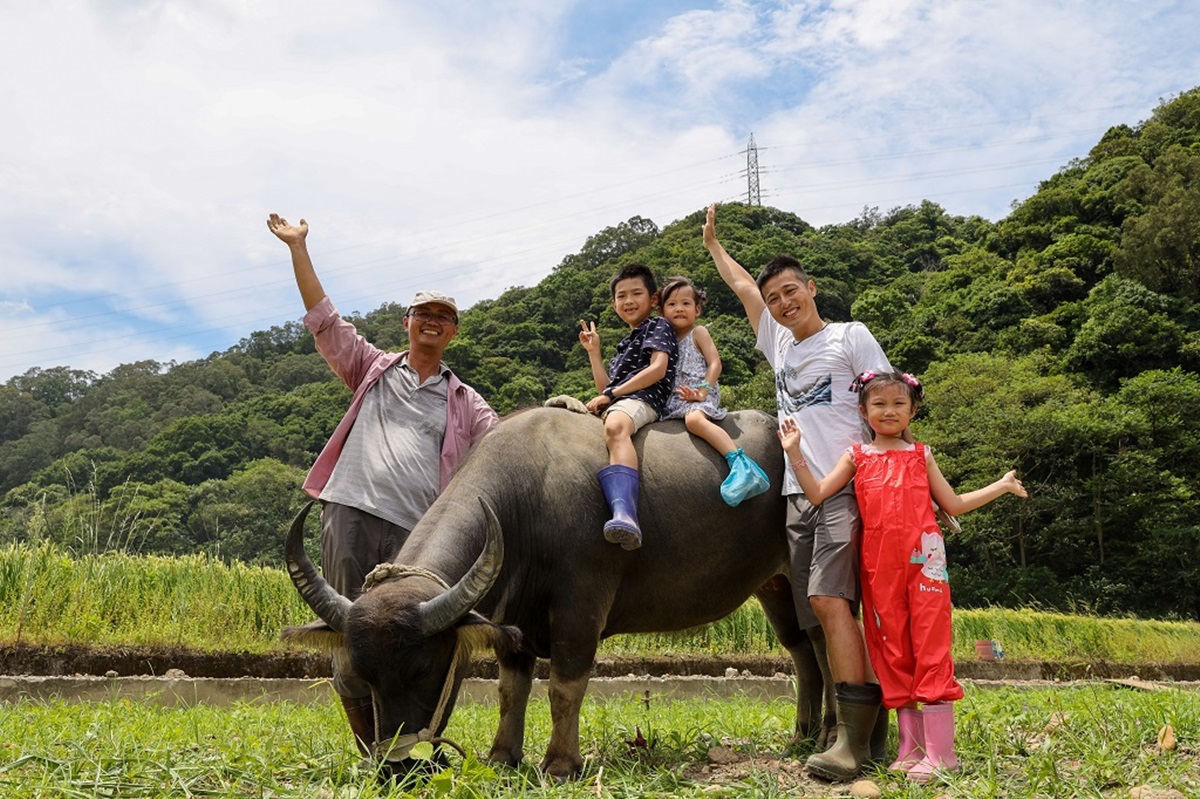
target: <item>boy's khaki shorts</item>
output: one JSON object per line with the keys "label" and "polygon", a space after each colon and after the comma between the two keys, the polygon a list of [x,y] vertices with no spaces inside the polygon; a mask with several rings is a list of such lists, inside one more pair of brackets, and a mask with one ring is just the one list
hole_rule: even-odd
{"label": "boy's khaki shorts", "polygon": [[627,416],[633,421],[635,433],[646,425],[659,420],[659,413],[648,403],[642,400],[634,398],[618,398],[611,403],[602,414],[601,418],[607,418],[608,414],[618,412]]}

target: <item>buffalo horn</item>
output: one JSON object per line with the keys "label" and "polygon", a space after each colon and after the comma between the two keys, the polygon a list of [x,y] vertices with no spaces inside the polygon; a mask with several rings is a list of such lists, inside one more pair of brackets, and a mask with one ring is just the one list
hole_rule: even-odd
{"label": "buffalo horn", "polygon": [[503,559],[503,540],[499,521],[491,507],[481,497],[480,501],[487,521],[487,534],[483,550],[469,571],[454,585],[441,594],[418,605],[422,631],[428,636],[449,628],[465,616],[489,590],[498,576]]}
{"label": "buffalo horn", "polygon": [[347,614],[352,603],[331,586],[318,572],[305,550],[303,539],[305,518],[315,501],[311,499],[293,520],[285,542],[285,555],[289,574],[298,591],[317,616],[337,632],[342,632]]}

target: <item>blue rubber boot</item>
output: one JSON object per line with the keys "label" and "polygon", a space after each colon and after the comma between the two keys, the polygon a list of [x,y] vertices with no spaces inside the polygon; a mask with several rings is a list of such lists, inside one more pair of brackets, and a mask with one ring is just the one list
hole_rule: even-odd
{"label": "blue rubber boot", "polygon": [[642,546],[642,537],[637,517],[637,509],[639,482],[639,473],[637,469],[617,464],[603,468],[598,473],[600,483],[613,518],[604,524],[604,536],[607,541],[621,545],[624,550],[635,550]]}
{"label": "blue rubber boot", "polygon": [[743,500],[765,493],[770,488],[770,479],[757,463],[743,452],[740,448],[724,455],[730,469],[730,474],[722,483],[720,490],[723,500],[732,507],[737,507]]}

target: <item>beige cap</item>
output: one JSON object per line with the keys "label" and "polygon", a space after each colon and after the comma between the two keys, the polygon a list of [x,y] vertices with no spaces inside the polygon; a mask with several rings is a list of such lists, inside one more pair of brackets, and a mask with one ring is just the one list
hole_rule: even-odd
{"label": "beige cap", "polygon": [[409,308],[427,304],[438,303],[449,307],[457,316],[458,312],[458,308],[453,297],[441,292],[424,290],[418,291],[409,304]]}

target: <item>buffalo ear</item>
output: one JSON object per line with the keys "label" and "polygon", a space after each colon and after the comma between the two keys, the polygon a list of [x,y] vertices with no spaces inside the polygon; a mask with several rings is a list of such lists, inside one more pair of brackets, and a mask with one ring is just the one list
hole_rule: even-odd
{"label": "buffalo ear", "polygon": [[285,628],[281,635],[281,640],[298,643],[305,646],[323,651],[331,651],[344,645],[344,636],[330,627],[325,621],[317,620],[304,625]]}
{"label": "buffalo ear", "polygon": [[505,625],[497,627],[499,639],[495,642],[494,647],[497,657],[502,659],[518,652],[523,648],[523,638],[519,629],[514,626]]}
{"label": "buffalo ear", "polygon": [[502,658],[519,650],[522,643],[522,637],[518,628],[506,625],[502,626],[494,624],[475,611],[470,611],[459,623],[457,628],[458,634],[474,652],[484,648],[491,648],[498,657]]}

